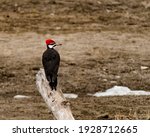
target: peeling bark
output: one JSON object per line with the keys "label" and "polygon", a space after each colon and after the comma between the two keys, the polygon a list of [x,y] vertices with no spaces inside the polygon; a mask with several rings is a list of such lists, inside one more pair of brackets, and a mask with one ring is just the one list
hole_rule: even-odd
{"label": "peeling bark", "polygon": [[48,82],[45,76],[45,73],[43,69],[39,69],[41,70],[36,74],[36,84],[39,91],[44,100],[48,107],[48,108],[53,114],[55,118],[55,119],[60,120],[74,120],[74,118],[71,111],[70,107],[70,103],[66,100],[60,88],[57,89],[57,91],[53,91],[51,90]]}

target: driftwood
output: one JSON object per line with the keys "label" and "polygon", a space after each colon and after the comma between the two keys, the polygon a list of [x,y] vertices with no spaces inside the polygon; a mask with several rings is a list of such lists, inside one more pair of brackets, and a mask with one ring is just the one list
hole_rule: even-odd
{"label": "driftwood", "polygon": [[58,88],[57,91],[52,91],[49,86],[49,84],[45,76],[45,74],[44,69],[39,69],[41,70],[37,73],[36,78],[36,83],[37,87],[45,102],[48,106],[49,109],[53,114],[55,118],[55,119],[60,120],[74,120],[74,118],[70,109],[70,105],[68,101],[65,98],[61,90],[61,89]]}

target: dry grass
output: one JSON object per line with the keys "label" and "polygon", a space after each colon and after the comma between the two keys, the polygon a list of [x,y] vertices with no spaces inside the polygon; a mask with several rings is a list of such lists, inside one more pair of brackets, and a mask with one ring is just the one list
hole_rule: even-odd
{"label": "dry grass", "polygon": [[[131,109],[128,115],[121,114],[117,114],[114,116],[115,120],[139,120],[140,118],[137,112],[138,111],[134,111],[134,113]],[[148,110],[144,117],[145,117],[145,120],[150,120],[150,115],[149,110]]]}

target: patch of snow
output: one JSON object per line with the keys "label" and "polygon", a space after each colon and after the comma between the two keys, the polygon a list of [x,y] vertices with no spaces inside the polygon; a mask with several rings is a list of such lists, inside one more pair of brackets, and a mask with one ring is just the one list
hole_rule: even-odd
{"label": "patch of snow", "polygon": [[149,68],[150,67],[145,66],[141,66],[141,70],[145,70]]}
{"label": "patch of snow", "polygon": [[114,86],[114,87],[109,89],[104,92],[97,92],[94,94],[87,94],[89,95],[96,96],[94,97],[107,96],[117,96],[132,95],[150,95],[150,92],[148,92],[141,90],[131,90],[127,87],[119,86]]}
{"label": "patch of snow", "polygon": [[78,96],[79,95],[75,94],[64,93],[64,95],[63,93],[64,97],[69,98],[73,98],[74,99],[78,97]]}
{"label": "patch of snow", "polygon": [[32,98],[30,96],[20,95],[16,95],[15,94],[14,99],[27,99]]}

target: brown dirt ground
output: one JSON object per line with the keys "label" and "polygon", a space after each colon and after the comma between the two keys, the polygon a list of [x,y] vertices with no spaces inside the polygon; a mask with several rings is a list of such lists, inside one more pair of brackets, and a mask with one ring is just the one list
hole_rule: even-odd
{"label": "brown dirt ground", "polygon": [[[75,119],[150,119],[150,96],[133,96],[111,97],[92,97],[85,95],[88,93],[94,93],[98,91],[103,91],[116,85],[126,86],[132,89],[143,90],[150,91],[150,4],[148,0],[100,0],[42,0],[0,0],[0,119],[53,119],[52,115],[48,110],[46,105],[37,90],[35,83],[35,76],[38,70],[42,67],[41,60],[42,53],[45,49],[45,39],[50,37],[63,44],[63,47],[56,47],[61,56],[61,63],[59,73],[59,84],[64,93],[74,93],[79,94],[79,98],[75,99],[68,99],[71,103],[71,108]],[[13,98],[16,94],[30,95],[32,99],[22,99],[18,100]],[[147,66],[149,68],[145,70],[141,70],[141,66]]]}

